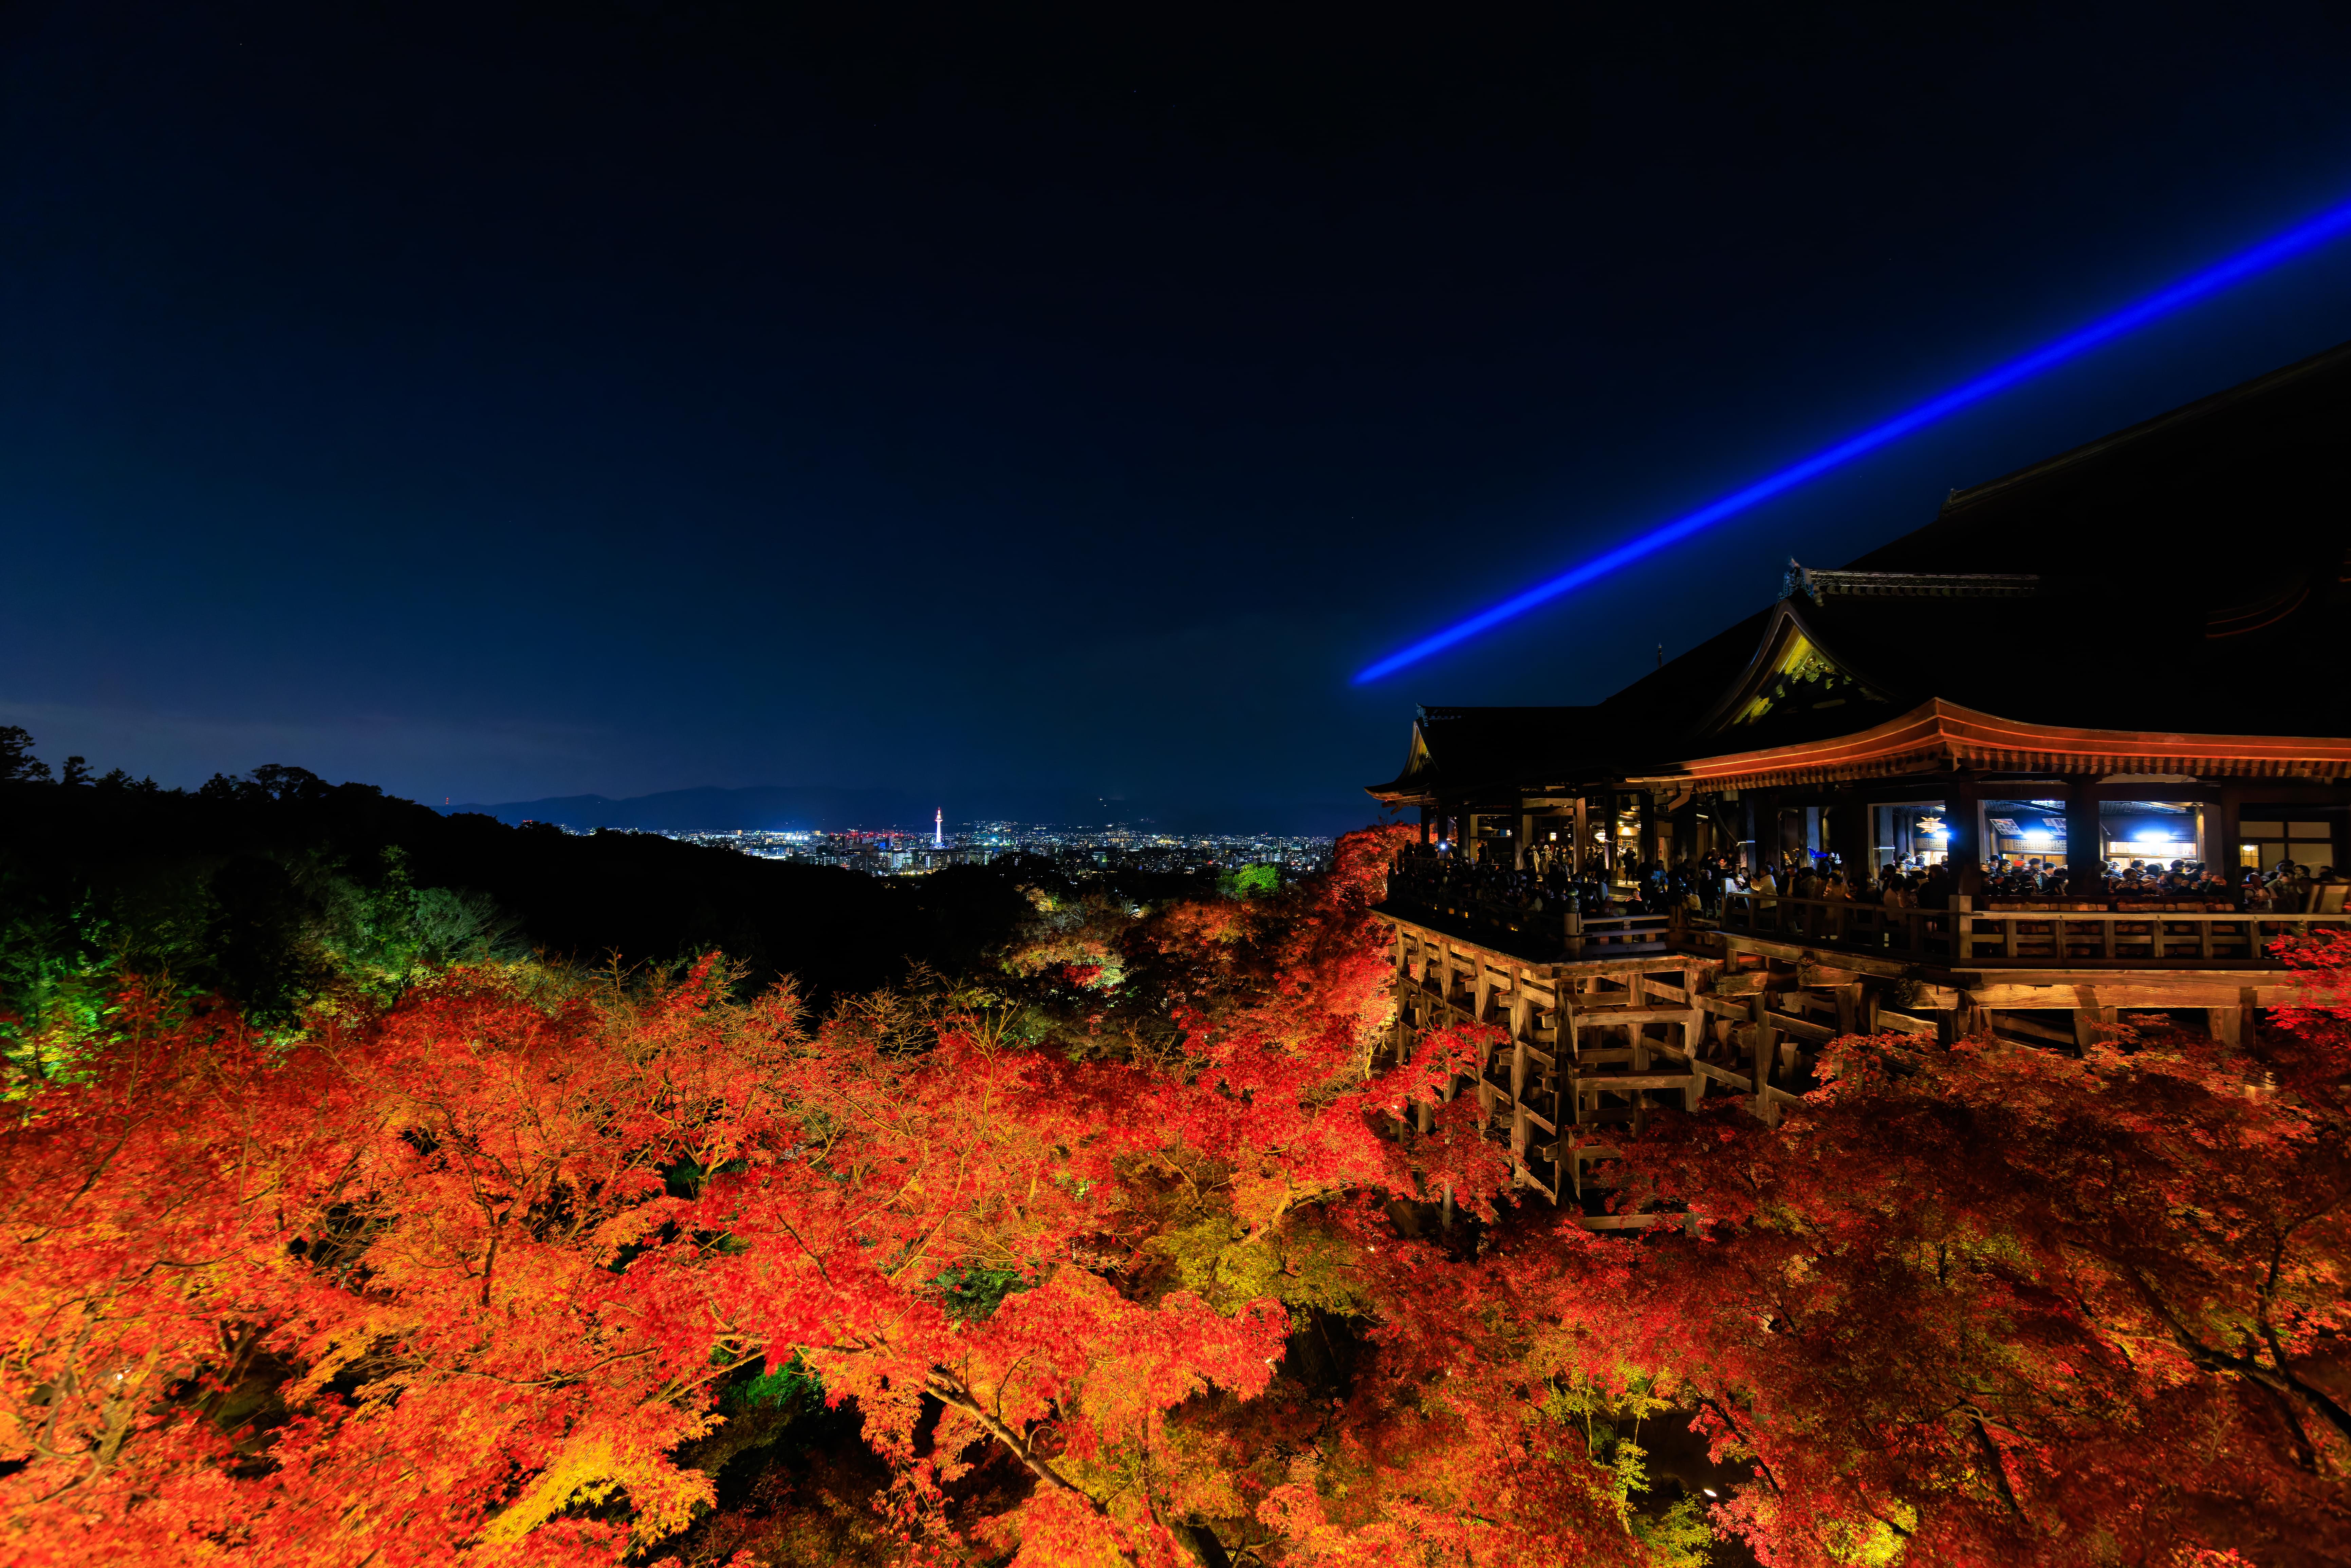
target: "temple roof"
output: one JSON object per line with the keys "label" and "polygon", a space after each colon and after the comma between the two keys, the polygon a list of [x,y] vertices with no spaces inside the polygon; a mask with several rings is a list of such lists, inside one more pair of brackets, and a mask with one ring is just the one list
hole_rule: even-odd
{"label": "temple roof", "polygon": [[1422,708],[1412,767],[1371,792],[1384,798],[1673,775],[1705,758],[1772,751],[1866,732],[1935,702],[2026,725],[2111,734],[2297,737],[2351,736],[2351,344],[1949,497],[1934,520],[1835,570],[1791,565],[1781,598],[1595,706],[1550,708]]}
{"label": "temple roof", "polygon": [[1448,789],[1513,786],[1556,772],[1563,779],[1577,778],[1605,747],[1604,737],[1593,718],[1600,711],[1593,706],[1423,707],[1416,713],[1406,766],[1393,781],[1370,787],[1374,794],[1413,794],[1439,779]]}

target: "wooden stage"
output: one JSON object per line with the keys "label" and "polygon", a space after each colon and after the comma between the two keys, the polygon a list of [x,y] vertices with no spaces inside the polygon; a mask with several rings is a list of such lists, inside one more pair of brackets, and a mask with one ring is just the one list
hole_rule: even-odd
{"label": "wooden stage", "polygon": [[[2074,959],[2064,935],[2038,956],[2011,956],[2020,939],[2012,929],[1962,943],[1947,933],[1931,954],[1887,953],[1882,930],[1831,926],[1832,910],[1804,911],[1806,901],[1781,899],[1741,929],[1668,924],[1664,917],[1620,917],[1576,959],[1538,959],[1529,950],[1562,945],[1509,929],[1464,936],[1464,922],[1432,912],[1388,907],[1375,912],[1391,928],[1397,1014],[1384,1049],[1388,1061],[1407,1061],[1424,1031],[1477,1022],[1501,1030],[1474,1077],[1458,1080],[1446,1098],[1474,1091],[1487,1134],[1509,1148],[1519,1184],[1556,1202],[1579,1204],[1590,1228],[1631,1228],[1676,1219],[1670,1213],[1604,1213],[1587,1166],[1614,1156],[1610,1128],[1639,1128],[1661,1104],[1697,1110],[1708,1094],[1729,1093],[1769,1124],[1808,1087],[1818,1046],[1844,1033],[1900,1032],[1951,1040],[1988,1035],[2027,1046],[2079,1052],[2126,1009],[2187,1015],[2219,1039],[2235,1040],[2259,1009],[2310,1001],[2312,993],[2272,956],[2205,958],[2216,943],[2273,940],[2286,928],[2351,925],[2351,915],[2208,916],[2157,912],[2105,915],[2107,925],[2138,925],[2138,957]],[[2029,923],[2030,915],[1930,911],[1943,926]],[[2168,956],[2151,959],[2144,927],[2159,916]],[[1801,940],[1802,923],[1817,918],[1818,940]]]}

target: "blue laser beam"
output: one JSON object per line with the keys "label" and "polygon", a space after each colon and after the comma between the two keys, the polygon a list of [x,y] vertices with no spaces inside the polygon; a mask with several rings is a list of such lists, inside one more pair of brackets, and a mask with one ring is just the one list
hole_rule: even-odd
{"label": "blue laser beam", "polygon": [[1370,664],[1353,677],[1355,685],[1376,681],[1822,475],[2204,298],[2236,284],[2351,231],[2351,203],[2346,203],[1886,421],[1702,507]]}

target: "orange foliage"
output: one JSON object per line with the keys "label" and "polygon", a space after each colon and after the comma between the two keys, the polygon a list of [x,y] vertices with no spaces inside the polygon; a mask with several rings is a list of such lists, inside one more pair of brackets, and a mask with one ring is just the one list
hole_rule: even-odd
{"label": "orange foliage", "polygon": [[[1645,1504],[1622,1410],[1699,1427],[1742,1474],[1712,1517],[1775,1566],[1872,1562],[2163,1563],[2183,1549],[2292,1564],[2346,1554],[2347,1155],[2339,1015],[2311,1009],[2239,1055],[2196,1039],[2126,1040],[2085,1061],[1980,1046],[1938,1053],[1885,1038],[1837,1042],[1828,1085],[1776,1133],[1729,1112],[1665,1116],[1625,1158],[1699,1218],[1691,1230],[1595,1238],[1550,1207],[1520,1206],[1466,1095],[1408,1139],[1392,1116],[1472,1061],[1468,1039],[1426,1039],[1411,1067],[1372,1074],[1388,974],[1371,909],[1391,834],[1346,840],[1332,875],[1266,899],[1177,904],[1114,925],[1096,908],[1019,960],[1064,979],[1126,1045],[1067,1051],[951,1003],[852,1008],[811,1030],[788,990],[736,1002],[717,965],[633,991],[527,974],[455,971],[376,1016],[324,1017],[290,1048],[135,994],[77,1074],[13,1103],[0,1313],[0,1552],[14,1563],[427,1563],[815,1561],[809,1542],[857,1540],[907,1559],[1064,1565],[1215,1563],[1692,1563],[1692,1519]],[[725,1515],[706,1461],[747,1416],[722,1393],[792,1363],[859,1422],[883,1488],[854,1531],[755,1500]],[[1473,1218],[1440,1231],[1427,1200],[1443,1181]]]}

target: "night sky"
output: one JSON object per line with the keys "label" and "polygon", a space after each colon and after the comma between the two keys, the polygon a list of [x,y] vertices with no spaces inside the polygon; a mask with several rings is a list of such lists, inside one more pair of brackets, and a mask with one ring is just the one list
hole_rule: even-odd
{"label": "night sky", "polygon": [[[1787,557],[1832,565],[1928,519],[1946,493],[2351,337],[2351,247],[2326,250],[1429,664],[1364,689],[1349,675],[1402,643],[2351,194],[2351,35],[2341,5],[1995,7],[1615,7],[1640,19],[1465,27],[1444,6],[1379,23],[1342,10],[1205,27],[1190,6],[1144,27],[1121,5],[1009,21],[975,6],[308,4],[16,5],[0,16],[0,716],[66,752],[178,784],[278,760],[436,803],[759,784],[889,787],[938,800],[953,822],[1014,791],[1066,790],[1238,828],[1343,828],[1373,814],[1359,789],[1400,766],[1414,703],[1588,703],[1771,599]],[[2116,539],[2117,619],[2159,614],[2213,540]],[[2032,570],[2033,539],[1986,538],[1983,570]]]}

